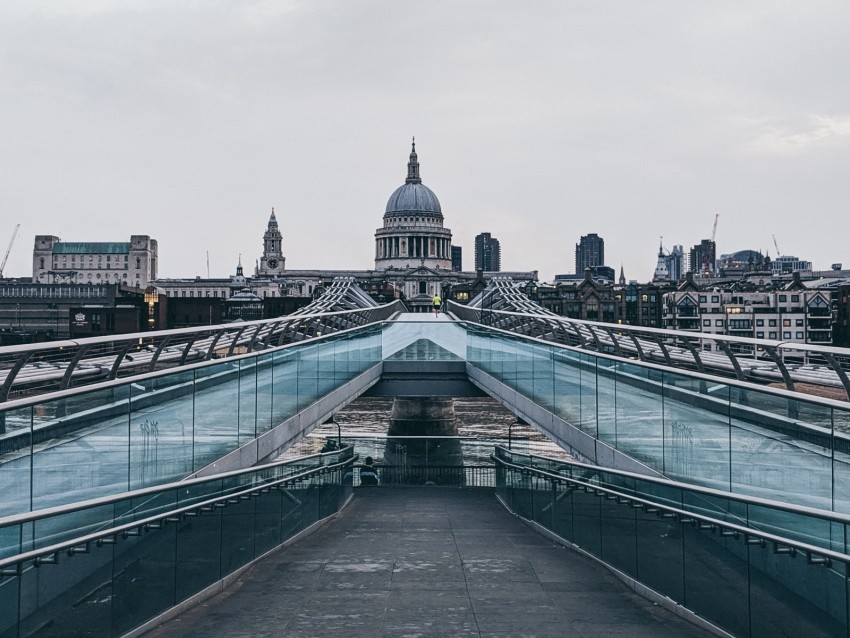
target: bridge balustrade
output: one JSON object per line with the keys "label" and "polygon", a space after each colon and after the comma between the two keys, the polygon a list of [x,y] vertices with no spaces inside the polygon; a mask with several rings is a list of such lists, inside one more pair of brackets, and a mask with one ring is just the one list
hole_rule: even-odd
{"label": "bridge balustrade", "polygon": [[[696,494],[683,484],[643,484],[644,478],[620,474],[611,484],[611,473],[549,460],[534,460],[497,449],[497,494],[512,512],[539,525],[578,550],[614,568],[635,589],[669,607],[686,609],[735,636],[849,636],[848,607],[850,560],[841,531],[835,529],[838,551],[751,525],[747,518],[747,499],[740,499],[738,508],[715,508],[705,494]],[[770,505],[762,504],[756,517],[764,517]],[[847,519],[836,522],[846,532]]]}
{"label": "bridge balustrade", "polygon": [[238,571],[322,519],[338,511],[352,495],[353,449],[348,449],[205,479],[186,481],[0,521],[0,637],[78,635],[121,636],[197,594],[217,591]]}

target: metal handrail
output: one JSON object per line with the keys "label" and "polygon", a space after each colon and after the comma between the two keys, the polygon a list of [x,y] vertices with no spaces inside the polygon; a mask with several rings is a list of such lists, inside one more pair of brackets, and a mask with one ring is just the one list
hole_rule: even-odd
{"label": "metal handrail", "polygon": [[[570,466],[595,473],[600,472],[657,484],[666,487],[686,490],[710,497],[717,497],[745,504],[767,507],[789,513],[815,517],[840,524],[850,525],[850,514],[846,514],[812,507],[768,499],[761,497],[729,492],[695,484],[678,481],[666,478],[584,463],[577,461],[559,459],[521,452],[517,452],[500,445],[495,445],[496,449],[509,454],[514,457],[519,456]],[[519,465],[519,467],[530,469],[543,469],[533,466]]]}
{"label": "metal handrail", "polygon": [[[300,464],[313,459],[337,456],[344,452],[351,455],[350,459],[356,458],[351,447],[329,452],[310,454],[293,459],[289,459],[201,477],[189,478],[164,484],[157,485],[57,506],[40,510],[31,511],[0,518],[0,528],[12,525],[24,524],[55,516],[72,513],[95,507],[108,505],[125,500],[151,496],[176,489],[185,489],[196,485],[274,469],[285,466]],[[329,467],[329,465],[323,465],[319,467]]]}
{"label": "metal handrail", "polygon": [[[677,368],[710,370],[714,373],[743,380],[782,382],[789,391],[795,392],[795,382],[843,388],[850,400],[850,349],[830,346],[706,333],[598,322],[555,315],[539,307],[540,312],[522,312],[500,309],[471,308],[449,301],[449,310],[460,319],[521,335],[533,325],[546,327],[539,336],[525,335],[546,341],[561,342],[566,338],[572,346],[587,350],[600,351],[627,359],[638,359],[644,362],[658,361]],[[712,342],[718,345],[721,353],[694,348],[694,343]],[[801,358],[803,363],[788,361],[786,357]],[[615,335],[628,335],[631,340],[617,339]],[[555,329],[555,325],[563,329],[563,337]],[[756,357],[763,351],[765,359]],[[735,346],[746,350],[736,352]]]}
{"label": "metal handrail", "polygon": [[[57,557],[60,552],[68,550],[70,556],[75,553],[73,549],[93,543],[99,543],[134,530],[157,529],[156,524],[163,522],[177,522],[170,520],[196,512],[201,512],[211,508],[226,507],[230,499],[255,496],[264,491],[276,489],[287,483],[298,482],[314,475],[326,473],[331,470],[352,465],[356,459],[355,455],[336,463],[309,469],[303,472],[223,495],[197,502],[135,521],[95,532],[9,557],[0,559],[0,576],[21,575],[24,562],[33,561],[36,567],[42,564],[54,564],[56,559],[41,561],[45,557]],[[8,569],[15,566],[14,572]],[[128,493],[123,496],[129,498]]]}
{"label": "metal handrail", "polygon": [[157,369],[173,368],[191,362],[269,349],[272,341],[278,346],[288,339],[290,343],[325,335],[387,319],[404,308],[398,300],[381,306],[290,315],[276,318],[217,325],[146,332],[35,344],[0,347],[0,403],[7,401],[14,388],[25,388],[31,393],[69,388],[73,384],[102,382]]}
{"label": "metal handrail", "polygon": [[722,535],[743,536],[747,539],[759,539],[762,544],[769,542],[774,545],[776,553],[790,553],[782,549],[798,551],[806,555],[811,563],[829,566],[829,561],[837,561],[850,564],[850,555],[745,526],[642,498],[607,487],[588,484],[578,479],[552,473],[538,468],[510,463],[493,455],[492,459],[497,464],[525,474],[534,474],[558,483],[569,483],[581,489],[589,488],[599,496],[605,496],[634,508],[658,513],[665,512],[673,519],[682,524],[692,524],[704,530],[719,530]]}

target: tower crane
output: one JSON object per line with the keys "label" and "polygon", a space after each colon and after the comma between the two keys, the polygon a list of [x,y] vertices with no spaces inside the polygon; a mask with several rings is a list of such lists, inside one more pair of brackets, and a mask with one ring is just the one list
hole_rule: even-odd
{"label": "tower crane", "polygon": [[781,256],[780,247],[779,249],[778,243],[776,239],[775,234],[772,234],[773,242],[776,249],[776,255],[777,257]]}
{"label": "tower crane", "polygon": [[2,278],[4,270],[14,242],[18,233],[19,227],[20,229],[20,224],[17,224],[13,232],[4,256],[2,262],[0,262],[0,278]]}

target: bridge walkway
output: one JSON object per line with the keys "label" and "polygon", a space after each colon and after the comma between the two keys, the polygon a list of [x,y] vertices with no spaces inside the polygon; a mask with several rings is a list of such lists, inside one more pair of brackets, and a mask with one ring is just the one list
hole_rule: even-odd
{"label": "bridge walkway", "polygon": [[148,638],[221,635],[233,637],[282,636],[383,636],[474,636],[599,637],[603,636],[702,637],[710,634],[632,592],[607,570],[583,556],[548,540],[505,510],[490,490],[447,488],[381,488],[359,488],[349,506],[320,529],[267,557],[244,573],[229,589],[144,634]]}

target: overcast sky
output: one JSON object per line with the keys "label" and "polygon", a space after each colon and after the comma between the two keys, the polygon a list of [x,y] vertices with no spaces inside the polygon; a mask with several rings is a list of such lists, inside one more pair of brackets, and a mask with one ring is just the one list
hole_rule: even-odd
{"label": "overcast sky", "polygon": [[129,241],[130,234],[147,234],[159,240],[161,277],[206,275],[225,276],[233,272],[240,252],[247,271],[262,253],[262,237],[272,206],[280,222],[287,268],[367,269],[374,266],[374,237],[390,194],[405,180],[411,135],[416,137],[423,182],[437,194],[456,245],[463,246],[465,270],[473,269],[474,235],[487,230],[501,241],[503,270],[539,270],[542,281],[574,270],[574,248],[581,235],[596,232],[604,238],[607,263],[631,279],[651,279],[661,235],[665,246],[690,246],[710,236],[716,212],[718,254],[758,248],[775,256],[774,234],[782,253],[811,260],[817,270],[839,261],[850,267],[850,1],[739,2],[487,1],[310,0],[222,1],[2,0],[0,19],[0,258],[17,222],[22,226],[5,271],[8,276],[30,276],[34,235],[55,234],[67,241]]}

